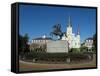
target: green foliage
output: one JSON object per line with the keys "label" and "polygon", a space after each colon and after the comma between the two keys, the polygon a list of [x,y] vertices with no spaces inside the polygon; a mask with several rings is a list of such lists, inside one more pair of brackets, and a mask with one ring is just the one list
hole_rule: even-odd
{"label": "green foliage", "polygon": [[93,36],[93,44],[96,49],[97,43],[97,34],[96,32]]}
{"label": "green foliage", "polygon": [[34,48],[33,50],[30,51],[37,52],[46,52],[45,49],[46,48],[40,48],[42,47],[38,48]]}
{"label": "green foliage", "polygon": [[69,52],[76,53],[80,53],[80,48],[71,48]]}
{"label": "green foliage", "polygon": [[92,52],[95,53],[96,53],[96,47],[92,47]]}
{"label": "green foliage", "polygon": [[85,44],[85,42],[80,45],[82,46],[86,45]]}
{"label": "green foliage", "polygon": [[46,52],[46,44],[38,45],[40,44],[31,44],[31,51],[38,52]]}
{"label": "green foliage", "polygon": [[30,59],[28,60],[33,59],[40,59],[38,60],[48,59],[52,60],[53,59],[66,60],[66,58],[76,59],[74,58],[79,59],[84,59],[88,57],[89,54],[90,56],[90,53],[53,53],[39,52],[28,52],[30,53],[25,53],[24,55],[25,59]]}
{"label": "green foliage", "polygon": [[85,46],[81,46],[80,48],[81,52],[87,52],[88,48]]}
{"label": "green foliage", "polygon": [[22,52],[29,52],[29,50],[28,39],[29,39],[28,34],[26,34],[23,36],[19,35],[19,36],[18,40],[19,39],[18,44],[19,46],[18,45],[19,49],[19,53]]}

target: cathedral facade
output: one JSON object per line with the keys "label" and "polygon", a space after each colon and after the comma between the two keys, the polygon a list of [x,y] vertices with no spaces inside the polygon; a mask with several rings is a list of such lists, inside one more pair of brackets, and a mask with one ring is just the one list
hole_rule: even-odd
{"label": "cathedral facade", "polygon": [[73,32],[70,16],[69,18],[68,23],[66,31],[63,35],[61,40],[67,40],[69,48],[71,49],[72,48],[80,48],[81,45],[80,40],[80,34],[79,25],[77,29],[77,34],[73,33]]}

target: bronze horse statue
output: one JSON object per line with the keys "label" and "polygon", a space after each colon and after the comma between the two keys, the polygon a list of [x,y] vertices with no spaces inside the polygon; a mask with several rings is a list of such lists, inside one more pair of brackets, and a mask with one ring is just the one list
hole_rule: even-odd
{"label": "bronze horse statue", "polygon": [[62,38],[63,34],[61,30],[61,24],[57,24],[53,26],[53,31],[49,34],[53,37],[54,36],[58,36],[60,40]]}

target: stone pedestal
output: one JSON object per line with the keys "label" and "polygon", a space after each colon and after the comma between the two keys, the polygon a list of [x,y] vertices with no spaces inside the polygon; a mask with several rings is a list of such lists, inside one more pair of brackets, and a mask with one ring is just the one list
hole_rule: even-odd
{"label": "stone pedestal", "polygon": [[50,53],[68,53],[68,42],[65,40],[59,40],[55,41],[49,41],[47,44],[47,52]]}

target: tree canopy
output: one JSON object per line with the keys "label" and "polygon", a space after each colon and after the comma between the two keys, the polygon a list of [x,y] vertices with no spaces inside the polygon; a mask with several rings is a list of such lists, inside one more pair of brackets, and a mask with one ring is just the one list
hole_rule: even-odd
{"label": "tree canopy", "polygon": [[19,51],[22,52],[28,52],[29,50],[29,46],[28,41],[29,39],[28,34],[23,35],[25,36],[19,35],[19,43],[18,41],[19,46],[17,47],[19,47]]}

